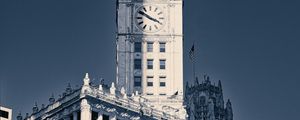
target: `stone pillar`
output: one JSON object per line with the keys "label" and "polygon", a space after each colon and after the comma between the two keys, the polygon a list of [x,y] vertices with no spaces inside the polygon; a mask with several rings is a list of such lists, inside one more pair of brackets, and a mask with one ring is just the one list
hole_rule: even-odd
{"label": "stone pillar", "polygon": [[116,115],[111,115],[110,117],[109,115],[109,120],[117,120],[116,117]]}
{"label": "stone pillar", "polygon": [[88,103],[86,99],[83,99],[81,102],[81,107],[80,105],[81,109],[81,114],[80,112],[81,116],[81,120],[91,120],[91,107]]}
{"label": "stone pillar", "polygon": [[78,118],[77,113],[78,112],[74,112],[72,113],[73,115],[73,120],[77,120],[77,116]]}
{"label": "stone pillar", "polygon": [[101,111],[100,113],[99,111],[97,120],[103,120],[103,115]]}

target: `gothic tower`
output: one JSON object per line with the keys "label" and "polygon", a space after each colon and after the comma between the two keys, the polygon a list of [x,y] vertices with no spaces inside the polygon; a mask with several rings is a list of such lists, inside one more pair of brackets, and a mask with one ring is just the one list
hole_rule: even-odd
{"label": "gothic tower", "polygon": [[117,5],[117,52],[117,74],[116,83],[118,89],[125,88],[127,94],[131,94],[137,92],[154,103],[159,104],[165,103],[174,106],[182,106],[183,86],[183,56],[182,52],[183,44],[182,5],[184,0],[118,0]]}
{"label": "gothic tower", "polygon": [[[221,82],[219,81],[217,86],[211,83],[209,77],[205,75],[204,78],[204,82],[201,83],[197,82],[195,84],[190,86],[191,85],[186,84],[185,93],[185,105],[188,107],[186,108],[188,115],[188,120],[233,120],[233,113],[231,104],[230,100],[227,101],[226,106],[225,108],[224,105],[224,101],[222,87]],[[198,79],[195,80],[198,81]]]}

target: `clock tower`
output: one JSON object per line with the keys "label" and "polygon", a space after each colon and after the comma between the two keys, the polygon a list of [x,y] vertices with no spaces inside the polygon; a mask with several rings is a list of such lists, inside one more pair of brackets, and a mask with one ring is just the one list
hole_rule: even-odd
{"label": "clock tower", "polygon": [[160,106],[169,105],[177,108],[182,107],[183,85],[183,41],[182,8],[183,0],[117,0],[117,30],[117,76],[116,80],[117,88],[120,89],[123,87],[128,95],[138,92],[138,94],[147,99],[155,106]]}

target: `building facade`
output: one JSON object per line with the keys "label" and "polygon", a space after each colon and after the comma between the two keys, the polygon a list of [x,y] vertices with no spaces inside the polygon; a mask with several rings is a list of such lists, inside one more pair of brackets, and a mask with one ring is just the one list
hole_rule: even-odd
{"label": "building facade", "polygon": [[0,106],[0,120],[12,120],[12,109],[11,109],[4,107]]}
{"label": "building facade", "polygon": [[227,107],[225,109],[221,86],[213,86],[208,83],[198,84],[186,87],[186,92],[183,91],[183,26],[182,19],[183,0],[117,0],[117,25],[118,29],[117,33],[116,48],[117,55],[116,62],[116,81],[112,82],[110,86],[102,84],[95,85],[90,83],[88,73],[83,80],[83,85],[79,88],[73,89],[70,84],[62,95],[57,100],[53,96],[49,98],[49,104],[38,107],[37,103],[33,108],[31,115],[26,114],[24,119],[20,113],[17,117],[17,120],[152,120],[184,120],[188,119],[193,120],[232,120],[232,111],[230,102],[227,103]]}
{"label": "building facade", "polygon": [[186,84],[185,95],[185,101],[186,109],[188,114],[188,118],[186,119],[193,120],[233,120],[233,113],[231,103],[229,99],[228,100],[226,104],[226,106],[224,106],[224,101],[222,88],[221,81],[218,82],[218,86],[211,83],[209,76],[205,75],[204,78],[204,82],[200,83],[198,81],[198,77],[196,80],[195,84],[190,86],[188,83]]}
{"label": "building facade", "polygon": [[[117,41],[117,74],[116,83],[119,89],[120,88],[124,87],[125,91],[129,94],[135,93],[136,91],[144,97],[150,100],[154,104],[157,109],[161,109],[165,105],[173,106],[179,108],[183,106],[183,56],[182,51],[183,43],[182,10],[183,0],[118,0],[117,7],[117,24],[118,28]],[[176,99],[167,99],[176,93],[177,95]]]}
{"label": "building facade", "polygon": [[49,103],[47,106],[43,105],[40,108],[36,103],[32,110],[32,115],[26,114],[25,119],[20,113],[17,117],[17,120],[156,120],[160,119],[167,120],[184,120],[186,116],[186,112],[169,106],[164,109],[164,111],[158,110],[153,107],[150,101],[145,98],[137,93],[130,96],[127,96],[125,89],[121,89],[121,91],[118,91],[113,82],[110,87],[101,84],[97,85],[90,85],[90,79],[87,73],[83,81],[83,86],[77,89],[73,89],[70,84],[60,98],[56,99],[53,96],[49,98]]}

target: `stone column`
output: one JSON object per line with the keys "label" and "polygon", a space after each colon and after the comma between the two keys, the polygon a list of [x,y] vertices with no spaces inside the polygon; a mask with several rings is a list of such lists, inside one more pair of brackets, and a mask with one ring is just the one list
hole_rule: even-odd
{"label": "stone column", "polygon": [[116,115],[111,115],[110,117],[109,115],[109,120],[117,120],[116,117]]}
{"label": "stone column", "polygon": [[80,112],[81,116],[81,120],[91,120],[91,107],[88,103],[86,99],[83,99],[81,102],[81,107],[80,105],[81,109],[81,114]]}
{"label": "stone column", "polygon": [[100,113],[99,111],[97,120],[103,120],[103,115],[101,111]]}
{"label": "stone column", "polygon": [[78,112],[74,112],[72,113],[73,115],[73,120],[77,120],[77,116],[78,118],[77,113]]}

